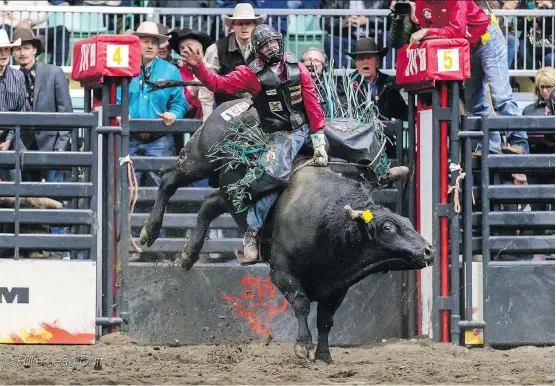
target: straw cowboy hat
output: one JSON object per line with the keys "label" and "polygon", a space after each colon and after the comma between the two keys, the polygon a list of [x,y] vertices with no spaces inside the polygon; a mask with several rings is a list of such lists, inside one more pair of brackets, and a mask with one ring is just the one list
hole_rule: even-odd
{"label": "straw cowboy hat", "polygon": [[386,47],[379,49],[377,44],[373,38],[366,37],[366,38],[357,39],[355,52],[347,52],[347,56],[348,55],[354,59],[356,59],[357,55],[366,54],[375,54],[380,56],[381,58],[386,55],[387,51],[388,51],[388,47]]}
{"label": "straw cowboy hat", "polygon": [[265,21],[267,16],[266,14],[262,14],[259,16],[255,16],[253,8],[251,4],[247,3],[239,3],[234,7],[233,13],[231,17],[225,14],[221,15],[223,23],[227,28],[231,28],[234,20],[254,20],[255,24],[261,24]]}
{"label": "straw cowboy hat", "polygon": [[35,36],[32,30],[25,28],[19,28],[15,29],[13,33],[13,37],[14,41],[20,40],[22,45],[29,43],[35,47],[37,51],[36,56],[40,55],[44,50],[45,42],[39,37]]}
{"label": "straw cowboy hat", "polygon": [[169,33],[170,38],[169,43],[170,47],[177,53],[180,54],[179,44],[182,40],[186,39],[190,39],[197,40],[203,47],[204,52],[214,42],[212,38],[208,35],[202,32],[198,31],[194,31],[188,28],[184,28],[180,30],[174,30]]}
{"label": "straw cowboy hat", "polygon": [[12,42],[11,43],[7,33],[4,29],[0,29],[0,48],[9,47],[21,46],[21,39],[17,39],[16,41]]}
{"label": "straw cowboy hat", "polygon": [[158,39],[158,44],[161,45],[165,43],[169,40],[169,37],[163,34],[160,34],[157,24],[153,22],[147,21],[143,21],[132,35],[138,36],[139,38],[144,37],[150,36]]}

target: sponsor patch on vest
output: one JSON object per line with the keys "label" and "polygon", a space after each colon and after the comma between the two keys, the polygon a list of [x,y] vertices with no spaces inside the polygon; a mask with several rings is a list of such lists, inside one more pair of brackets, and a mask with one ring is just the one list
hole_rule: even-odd
{"label": "sponsor patch on vest", "polygon": [[277,101],[275,102],[269,102],[269,107],[271,112],[276,112],[283,111],[283,108],[281,102]]}
{"label": "sponsor patch on vest", "polygon": [[302,96],[301,91],[296,91],[291,93],[291,103],[294,104],[300,103],[302,100]]}
{"label": "sponsor patch on vest", "polygon": [[244,112],[248,110],[250,104],[246,102],[241,102],[229,108],[220,114],[222,118],[226,121],[229,121],[234,118],[240,115]]}
{"label": "sponsor patch on vest", "polygon": [[277,90],[275,89],[269,89],[271,90],[267,90],[266,93],[268,95],[277,95]]}

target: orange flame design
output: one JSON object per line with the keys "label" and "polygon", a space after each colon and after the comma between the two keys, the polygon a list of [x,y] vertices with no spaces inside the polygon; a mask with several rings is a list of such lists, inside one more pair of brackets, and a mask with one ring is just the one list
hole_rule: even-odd
{"label": "orange flame design", "polygon": [[60,327],[58,322],[54,321],[52,324],[46,323],[41,323],[39,329],[34,329],[23,328],[18,331],[7,336],[0,336],[0,343],[31,344],[93,344],[95,341],[95,333],[72,333]]}

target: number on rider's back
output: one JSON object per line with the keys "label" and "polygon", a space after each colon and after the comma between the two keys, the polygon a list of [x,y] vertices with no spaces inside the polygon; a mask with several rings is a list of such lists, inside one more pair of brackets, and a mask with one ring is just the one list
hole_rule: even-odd
{"label": "number on rider's back", "polygon": [[459,49],[440,49],[437,51],[438,65],[438,72],[444,72],[459,71]]}
{"label": "number on rider's back", "polygon": [[129,45],[107,45],[107,67],[114,67],[125,68],[129,67]]}

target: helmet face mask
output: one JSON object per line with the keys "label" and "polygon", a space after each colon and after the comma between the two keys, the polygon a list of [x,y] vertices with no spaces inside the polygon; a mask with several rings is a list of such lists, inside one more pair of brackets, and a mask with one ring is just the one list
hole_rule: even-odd
{"label": "helmet face mask", "polygon": [[[264,63],[271,66],[281,62],[284,52],[284,45],[282,35],[267,24],[260,24],[253,30],[251,38],[253,49],[257,57]],[[274,45],[275,41],[277,48],[271,49],[269,47]]]}

